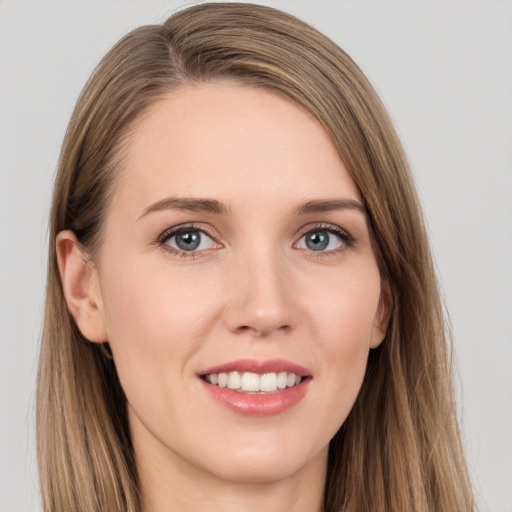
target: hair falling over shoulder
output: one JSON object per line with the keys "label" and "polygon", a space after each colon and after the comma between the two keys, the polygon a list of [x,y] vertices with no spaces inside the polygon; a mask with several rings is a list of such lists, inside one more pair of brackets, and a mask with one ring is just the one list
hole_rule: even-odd
{"label": "hair falling over shoulder", "polygon": [[402,147],[385,109],[360,69],[336,44],[311,27],[289,15],[269,7],[234,3],[207,3],[179,11],[162,24],[143,26],[131,32],[109,51],[90,78],[77,103],[63,143],[54,191],[50,222],[50,241],[46,303],[37,390],[37,434],[40,478],[44,512],[84,511],[141,512],[137,472],[130,436],[125,399],[113,361],[81,335],[65,304],[54,245],[59,231],[70,228],[86,251],[93,254],[101,242],[102,224],[116,175],[122,166],[122,146],[133,122],[154,102],[180,85],[222,79],[241,81],[282,94],[308,110],[325,128],[359,189],[368,212],[371,233],[382,279],[389,284],[393,301],[391,322],[384,342],[371,352],[363,385],[351,414],[331,442],[324,500],[325,512],[470,512],[476,509],[460,441],[451,380],[450,352],[436,278],[418,200]]}

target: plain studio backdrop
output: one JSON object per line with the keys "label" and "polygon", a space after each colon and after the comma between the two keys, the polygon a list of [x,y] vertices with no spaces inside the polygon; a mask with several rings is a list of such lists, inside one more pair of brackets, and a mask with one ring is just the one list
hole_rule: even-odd
{"label": "plain studio backdrop", "polygon": [[[286,0],[261,2],[283,9],[306,20],[335,40],[362,67],[389,109],[410,158],[422,200],[447,307],[451,317],[455,349],[458,402],[468,460],[482,511],[512,512],[512,212],[512,3],[508,1],[368,1]],[[150,1],[0,1],[0,359],[0,512],[39,511],[34,435],[34,388],[43,304],[47,246],[47,219],[53,178],[63,134],[79,92],[96,63],[119,38],[135,26],[163,21],[171,12],[192,2]]]}

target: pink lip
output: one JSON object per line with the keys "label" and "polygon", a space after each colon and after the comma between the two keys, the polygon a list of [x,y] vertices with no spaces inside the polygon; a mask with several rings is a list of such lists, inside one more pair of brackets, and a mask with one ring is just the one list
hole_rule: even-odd
{"label": "pink lip", "polygon": [[250,394],[244,393],[227,388],[223,388],[210,384],[203,380],[201,381],[205,388],[215,400],[235,412],[246,415],[253,416],[270,416],[280,414],[300,401],[306,395],[311,379],[307,379],[298,385],[277,392],[266,394]]}
{"label": "pink lip", "polygon": [[251,359],[241,359],[213,367],[201,372],[200,375],[204,375],[216,373],[228,373],[233,371],[246,372],[251,372],[259,374],[276,372],[275,373],[283,372],[294,373],[302,377],[310,376],[310,372],[304,367],[288,361],[280,359],[273,359],[262,361]]}
{"label": "pink lip", "polygon": [[200,378],[200,380],[205,389],[216,401],[237,413],[250,416],[270,416],[279,414],[295,405],[306,395],[311,381],[310,374],[306,368],[288,361],[277,359],[262,361],[247,359],[242,359],[210,368],[199,375],[204,375],[216,373],[228,373],[232,371],[245,372],[251,372],[261,374],[274,372],[278,373],[284,371],[298,375],[305,378],[300,384],[283,390],[265,394],[257,394],[245,393],[213,385]]}

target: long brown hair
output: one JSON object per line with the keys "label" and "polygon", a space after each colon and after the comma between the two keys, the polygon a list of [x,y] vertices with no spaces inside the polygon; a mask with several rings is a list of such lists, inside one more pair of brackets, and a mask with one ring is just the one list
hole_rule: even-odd
{"label": "long brown hair", "polygon": [[66,306],[59,277],[55,245],[56,235],[65,228],[74,231],[83,249],[92,255],[101,242],[103,219],[117,172],[122,172],[122,147],[129,139],[130,127],[146,108],[178,85],[224,79],[236,80],[280,93],[308,110],[325,128],[361,193],[367,211],[380,273],[392,291],[392,318],[384,342],[370,353],[365,379],[353,410],[330,444],[324,501],[326,512],[386,511],[399,512],[467,512],[475,509],[457,425],[450,374],[450,358],[436,279],[418,201],[403,150],[385,109],[362,72],[343,50],[310,26],[276,9],[250,4],[218,3],[198,5],[178,12],[161,25],[144,26],[129,33],[106,54],[84,88],[71,119],[62,148],[51,211],[47,298],[38,378],[37,417],[39,467],[44,511],[138,511],[140,506],[137,473],[126,414],[126,401],[112,360],[82,336]]}

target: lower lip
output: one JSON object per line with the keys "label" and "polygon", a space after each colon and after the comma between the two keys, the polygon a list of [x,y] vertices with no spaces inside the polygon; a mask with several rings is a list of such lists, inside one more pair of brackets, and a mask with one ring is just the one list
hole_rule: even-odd
{"label": "lower lip", "polygon": [[283,390],[272,393],[258,394],[248,394],[210,384],[202,380],[204,386],[213,398],[225,406],[237,413],[250,416],[271,416],[279,414],[290,408],[299,402],[306,395],[309,385],[310,379],[306,379],[297,385]]}

